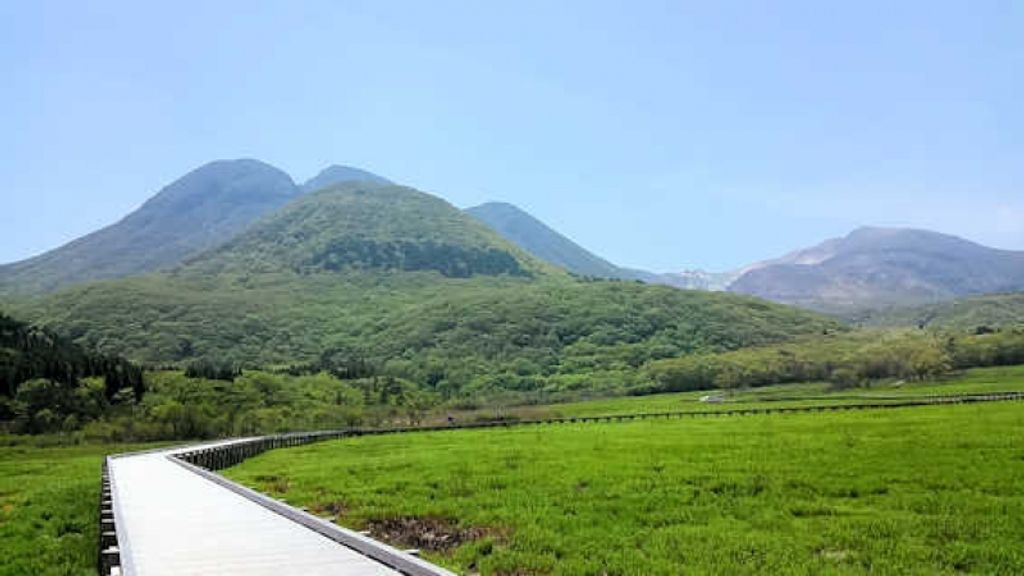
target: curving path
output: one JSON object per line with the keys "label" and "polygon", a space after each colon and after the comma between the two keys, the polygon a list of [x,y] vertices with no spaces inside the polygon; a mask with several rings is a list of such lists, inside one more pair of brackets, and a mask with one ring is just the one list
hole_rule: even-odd
{"label": "curving path", "polygon": [[[414,557],[258,494],[228,488],[232,483],[218,476],[172,459],[175,455],[202,448],[226,447],[253,441],[244,439],[192,447],[110,457],[107,468],[120,564],[106,573],[143,576],[224,575],[270,576],[299,575],[309,576],[446,575],[451,573]],[[362,540],[367,546],[379,548],[383,555],[398,558],[413,569],[397,569],[341,543],[321,532]],[[285,510],[274,511],[260,497]],[[309,526],[318,522],[323,525],[315,530]]]}

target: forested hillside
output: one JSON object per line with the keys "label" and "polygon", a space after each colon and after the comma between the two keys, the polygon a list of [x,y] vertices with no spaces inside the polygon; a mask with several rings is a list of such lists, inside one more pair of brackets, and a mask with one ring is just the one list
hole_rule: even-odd
{"label": "forested hillside", "polygon": [[[738,294],[685,291],[633,281],[574,277],[534,256],[440,198],[378,178],[331,183],[360,173],[336,166],[317,177],[327,187],[299,196],[225,241],[164,272],[70,287],[55,293],[6,299],[18,316],[59,331],[62,336],[7,319],[0,349],[5,384],[3,418],[11,428],[27,431],[73,429],[87,422],[89,434],[112,439],[205,436],[384,419],[400,414],[415,420],[427,406],[553,400],[583,396],[759,385],[815,379],[856,386],[882,377],[919,378],[940,375],[955,367],[1021,362],[1021,333],[1011,330],[987,334],[1012,322],[1020,305],[1015,296],[916,310],[915,325],[970,327],[972,332],[859,332],[818,314]],[[145,392],[140,370],[120,357],[155,367],[179,369],[160,373],[154,395],[121,411],[116,403]],[[223,402],[241,402],[246,408],[223,418],[213,407]]]}
{"label": "forested hillside", "polygon": [[581,282],[556,278],[495,277],[447,278],[436,272],[349,271],[252,275],[224,275],[213,279],[183,274],[152,276],[80,287],[22,305],[21,313],[75,335],[80,343],[148,363],[185,365],[201,357],[248,366],[283,366],[314,361],[327,351],[349,361],[367,363],[374,373],[402,377],[452,395],[493,390],[589,389],[622,390],[638,379],[634,369],[648,360],[692,352],[727,350],[840,328],[833,320],[742,296],[679,291],[671,288],[623,282]]}
{"label": "forested hillside", "polygon": [[799,339],[775,345],[711,354],[696,354],[649,363],[645,368],[652,384],[645,392],[658,392],[753,387],[784,383],[828,381],[839,388],[869,386],[882,379],[920,380],[942,376],[953,370],[973,367],[1024,364],[1024,328],[977,333],[949,330],[860,330]]}
{"label": "forested hillside", "polygon": [[979,296],[959,299],[923,306],[871,310],[849,316],[848,320],[855,324],[869,326],[909,326],[973,330],[982,332],[996,328],[1024,327],[1024,293],[1014,293]]}
{"label": "forested hillside", "polygon": [[[98,416],[125,391],[135,400],[141,400],[145,391],[142,369],[120,357],[90,352],[51,331],[31,326],[0,313],[0,428],[23,432],[38,432],[77,428],[80,419]],[[84,381],[93,377],[98,379],[91,382]]]}
{"label": "forested hillside", "polygon": [[318,271],[366,270],[435,271],[450,277],[466,277],[478,274],[524,276],[547,268],[485,227],[437,197],[405,187],[362,182],[338,185],[306,195],[259,222],[222,247],[191,260],[184,269],[184,273],[210,275],[231,272],[262,273],[286,270],[302,273]]}
{"label": "forested hillside", "polygon": [[401,377],[448,397],[497,392],[535,392],[545,390],[625,390],[638,379],[635,369],[649,360],[699,351],[721,351],[839,329],[838,323],[817,315],[739,295],[697,293],[621,281],[580,281],[531,257],[441,199],[407,188],[364,183],[343,185],[304,196],[222,246],[169,273],[75,287],[55,294],[16,303],[24,316],[60,328],[86,346],[153,364],[187,365],[201,359],[250,367],[286,367],[314,362],[328,354],[336,364],[366,367],[361,373]]}

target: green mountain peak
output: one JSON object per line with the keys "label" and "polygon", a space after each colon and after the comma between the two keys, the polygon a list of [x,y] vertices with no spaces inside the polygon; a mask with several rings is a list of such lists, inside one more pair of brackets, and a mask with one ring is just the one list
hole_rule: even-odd
{"label": "green mountain peak", "polygon": [[220,248],[200,256],[186,265],[185,269],[213,270],[239,268],[248,271],[289,270],[302,273],[351,270],[433,271],[449,277],[484,275],[529,276],[543,270],[544,266],[485,227],[439,198],[408,187],[363,181],[339,184],[305,195],[259,222]]}

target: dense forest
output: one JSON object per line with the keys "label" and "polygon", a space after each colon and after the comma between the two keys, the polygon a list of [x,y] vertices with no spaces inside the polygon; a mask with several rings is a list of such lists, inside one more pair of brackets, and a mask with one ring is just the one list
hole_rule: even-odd
{"label": "dense forest", "polygon": [[242,369],[222,362],[200,360],[189,364],[184,370],[152,369],[144,373],[143,368],[120,357],[90,352],[49,330],[32,326],[0,313],[0,431],[19,433],[75,433],[92,440],[125,441],[185,438],[199,438],[317,428],[380,424],[386,422],[416,423],[439,399],[421,386],[397,378],[373,375],[365,366],[359,369],[336,351],[327,352],[315,362],[295,366],[278,373]]}
{"label": "dense forest", "polygon": [[342,380],[326,372],[296,375],[247,369],[228,379],[213,379],[188,376],[181,371],[163,370],[147,373],[148,390],[143,401],[130,405],[113,406],[101,417],[84,423],[76,434],[86,440],[115,441],[209,438],[319,429],[335,429],[356,426],[406,425],[418,423],[441,400],[421,386],[399,379],[387,377],[372,377]]}
{"label": "dense forest", "polygon": [[[505,302],[511,309],[491,309],[493,326],[511,326],[511,333],[469,332],[450,342],[460,350],[493,353],[494,363],[479,356],[462,359],[430,353],[381,360],[370,348],[340,343],[305,361],[258,367],[205,356],[183,355],[177,367],[153,368],[146,372],[116,355],[92,353],[53,332],[0,316],[0,367],[5,393],[0,398],[0,419],[4,428],[20,433],[65,432],[96,440],[122,441],[217,437],[303,429],[419,423],[431,410],[569,401],[586,397],[709,389],[747,388],[787,382],[828,381],[839,387],[869,386],[881,380],[933,378],[966,367],[1024,363],[1024,329],[926,330],[843,330],[832,324],[793,324],[803,333],[787,339],[779,333],[728,332],[730,315],[699,317],[697,310],[708,312],[704,295],[665,289],[670,302],[685,310],[688,298],[696,298],[685,317],[713,330],[684,349],[679,331],[643,340],[635,336],[659,325],[652,317],[602,326],[599,304],[621,290],[636,289],[632,284],[601,283],[605,298],[578,303],[592,307],[591,324],[574,328],[581,331],[559,350],[557,334],[569,340],[571,324],[545,326],[547,348],[529,346],[519,323],[537,320],[552,302],[543,299],[524,309],[522,301]],[[766,325],[777,324],[776,307],[752,300],[742,313],[763,313]],[[396,326],[386,334],[407,333],[415,337],[418,324],[451,321],[414,313],[417,324]],[[473,369],[463,387],[452,387],[452,372]],[[488,348],[509,338],[521,346]],[[433,334],[444,351],[448,336]],[[449,318],[460,318],[461,309],[448,308]],[[482,310],[472,299],[464,303],[468,310]],[[516,312],[515,323],[505,315]]]}
{"label": "dense forest", "polygon": [[31,326],[0,313],[0,427],[17,432],[46,432],[64,429],[76,429],[83,420],[100,416],[114,403],[129,401],[140,402],[146,393],[142,368],[118,356],[92,353],[49,330]]}
{"label": "dense forest", "polygon": [[183,367],[203,359],[248,368],[282,368],[319,361],[330,350],[339,364],[364,364],[362,372],[423,383],[444,398],[511,393],[588,389],[595,392],[619,390],[637,382],[637,369],[648,361],[699,352],[720,352],[844,329],[839,323],[819,315],[739,295],[694,292],[622,281],[581,281],[564,278],[475,277],[466,279],[446,278],[435,272],[352,271],[327,273],[223,274],[213,278],[183,272],[77,287],[46,298],[18,303],[17,312],[24,318],[62,330],[84,346],[153,365]]}
{"label": "dense forest", "polygon": [[348,238],[333,240],[322,250],[314,254],[309,260],[308,267],[334,271],[349,269],[388,269],[408,271],[434,270],[446,277],[465,278],[479,274],[488,275],[508,274],[515,276],[529,275],[509,252],[493,248],[468,247],[437,242],[389,241],[384,242],[365,239]]}
{"label": "dense forest", "polygon": [[[533,257],[442,200],[406,187],[347,184],[307,194],[251,225],[229,241],[161,273],[69,287],[58,292],[6,299],[4,306],[19,318],[45,328],[34,328],[6,317],[0,349],[0,416],[9,430],[28,432],[67,430],[111,440],[207,437],[319,427],[416,421],[429,409],[566,401],[586,397],[763,385],[812,379],[852,387],[887,378],[921,379],[962,367],[1024,362],[1024,334],[1002,324],[980,325],[973,332],[919,328],[882,331],[856,329],[823,315],[739,294],[689,291],[631,281],[574,277]],[[1003,305],[1016,306],[1018,301],[985,302],[986,318]],[[150,367],[144,384],[142,370],[125,359]]]}

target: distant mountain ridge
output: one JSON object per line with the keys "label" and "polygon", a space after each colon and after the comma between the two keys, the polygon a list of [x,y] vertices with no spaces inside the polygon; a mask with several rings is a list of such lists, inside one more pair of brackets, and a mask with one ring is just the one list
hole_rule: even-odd
{"label": "distant mountain ridge", "polygon": [[468,213],[492,228],[508,240],[538,258],[582,276],[634,280],[686,289],[743,293],[786,304],[848,316],[870,308],[918,306],[966,296],[1024,291],[1024,253],[990,248],[953,236],[925,230],[894,228],[861,227],[844,237],[830,239],[809,248],[794,251],[777,258],[754,263],[735,271],[711,272],[700,270],[660,273],[618,266],[586,250],[524,211],[508,203],[493,202],[466,209]]}
{"label": "distant mountain ridge", "polygon": [[383,177],[361,169],[348,166],[332,165],[324,169],[315,176],[306,181],[301,187],[302,191],[308,193],[334,185],[349,182],[365,182],[374,184],[387,185],[395,183]]}
{"label": "distant mountain ridge", "polygon": [[[374,186],[395,186],[391,180],[352,166],[330,165],[299,186],[282,170],[255,159],[215,160],[192,171],[167,186],[121,221],[36,257],[0,267],[0,294],[44,293],[78,283],[140,275],[176,266],[230,241],[264,218],[302,195],[348,183],[361,183]],[[541,261],[581,276],[640,281],[689,289],[722,290],[730,276],[699,271],[663,274],[621,267],[591,253],[522,210],[508,203],[490,202],[464,212],[512,244]]]}
{"label": "distant mountain ridge", "polygon": [[577,278],[531,255],[441,198],[408,187],[364,181],[335,184],[300,196],[258,220],[226,242],[189,258],[169,270],[75,287],[35,298],[7,298],[11,311],[40,325],[58,327],[81,345],[160,365],[219,359],[246,366],[295,366],[329,356],[363,374],[407,379],[444,398],[493,391],[503,394],[616,386],[636,381],[636,369],[648,360],[697,351],[727,350],[841,329],[834,319],[741,295],[674,290],[668,287]]}
{"label": "distant mountain ridge", "polygon": [[528,213],[509,203],[497,202],[490,202],[464,210],[467,214],[494,230],[503,237],[534,256],[578,275],[604,278],[637,279],[637,275],[632,271],[623,269],[593,254],[551,228]]}
{"label": "distant mountain ridge", "polygon": [[162,189],[139,208],[116,223],[37,256],[22,261],[0,266],[0,293],[38,293],[52,291],[71,284],[143,274],[175,265],[189,257],[214,247],[232,238],[256,221],[310,190],[348,181],[390,182],[366,171],[342,166],[330,166],[299,188],[285,172],[258,160],[240,159],[214,161],[197,168]]}
{"label": "distant mountain ridge", "polygon": [[[173,182],[120,221],[36,257],[0,267],[0,295],[41,294],[78,283],[140,275],[199,261],[209,265],[218,260],[204,255],[218,253],[220,265],[237,265],[246,258],[253,267],[262,255],[274,253],[272,261],[298,269],[363,267],[404,270],[431,268],[446,275],[522,273],[556,267],[584,277],[626,280],[698,290],[729,290],[783,303],[855,318],[861,310],[925,305],[968,296],[1024,291],[1024,252],[992,249],[957,237],[924,230],[870,227],[731,272],[714,273],[700,270],[660,273],[622,267],[593,254],[528,213],[508,203],[492,202],[459,211],[441,199],[396,185],[388,179],[354,167],[333,164],[298,186],[287,173],[256,159],[211,161]],[[228,250],[272,229],[261,223],[269,218],[287,234],[267,236],[258,243],[230,256]],[[287,217],[297,220],[296,210],[326,211],[340,207],[328,218],[298,218],[307,223],[301,231],[288,228]],[[307,203],[295,201],[327,191],[332,193]]]}
{"label": "distant mountain ridge", "polygon": [[863,227],[842,238],[831,239],[808,249],[796,251],[781,258],[752,265],[729,286],[729,290],[813,309],[838,312],[875,307],[918,305],[966,296],[1019,291],[1024,289],[1024,253],[990,248],[953,236],[925,230]]}
{"label": "distant mountain ridge", "polygon": [[548,263],[565,269],[577,275],[590,277],[640,281],[651,284],[659,284],[684,289],[711,291],[723,291],[739,274],[734,272],[716,273],[699,270],[686,270],[676,273],[659,273],[638,269],[620,267],[590,252],[525,211],[511,204],[502,202],[490,202],[464,210],[469,214],[527,252]]}

